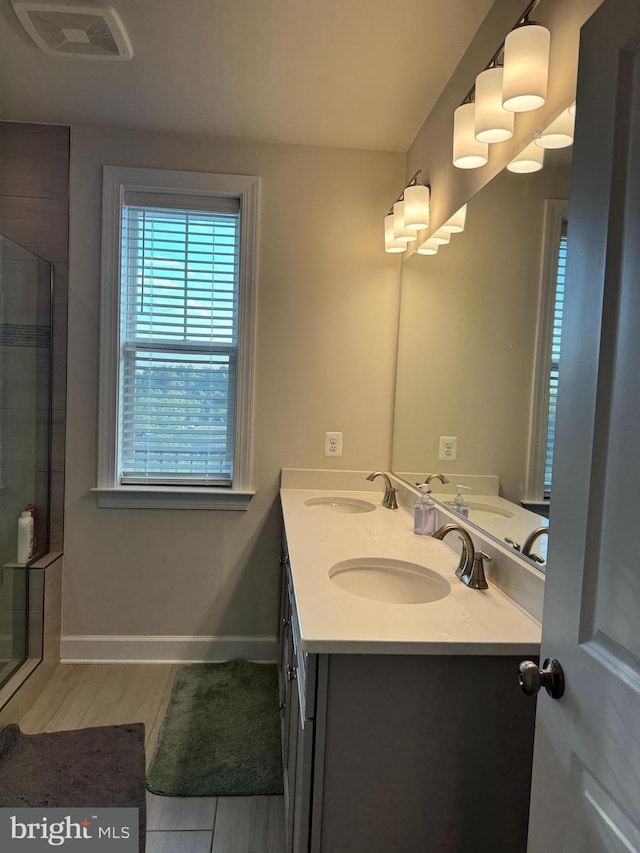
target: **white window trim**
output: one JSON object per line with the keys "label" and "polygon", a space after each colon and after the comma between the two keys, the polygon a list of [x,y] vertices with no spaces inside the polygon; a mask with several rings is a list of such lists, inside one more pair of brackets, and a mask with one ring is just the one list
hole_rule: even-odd
{"label": "white window trim", "polygon": [[546,436],[549,401],[548,383],[551,360],[550,340],[552,331],[555,299],[557,261],[557,250],[563,221],[568,215],[568,201],[563,199],[547,199],[545,202],[537,326],[531,409],[527,479],[524,503],[547,505],[544,495],[544,479],[546,455]]}
{"label": "white window trim", "polygon": [[[144,508],[173,508],[246,510],[253,493],[251,472],[253,439],[253,401],[257,299],[258,231],[260,181],[258,177],[109,166],[103,166],[103,203],[99,399],[99,436],[97,485],[95,489],[99,507]],[[117,466],[119,390],[120,260],[121,213],[125,190],[145,190],[152,189],[169,193],[239,197],[241,214],[239,335],[238,350],[238,383],[236,405],[236,435],[233,488],[135,486],[119,484]]]}

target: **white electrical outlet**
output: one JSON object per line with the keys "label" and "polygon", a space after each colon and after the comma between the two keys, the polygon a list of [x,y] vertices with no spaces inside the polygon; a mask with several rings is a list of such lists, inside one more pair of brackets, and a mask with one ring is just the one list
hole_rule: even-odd
{"label": "white electrical outlet", "polygon": [[451,436],[440,436],[439,443],[439,461],[454,461],[457,457],[457,437]]}
{"label": "white electrical outlet", "polygon": [[325,432],[325,456],[342,456],[342,432]]}

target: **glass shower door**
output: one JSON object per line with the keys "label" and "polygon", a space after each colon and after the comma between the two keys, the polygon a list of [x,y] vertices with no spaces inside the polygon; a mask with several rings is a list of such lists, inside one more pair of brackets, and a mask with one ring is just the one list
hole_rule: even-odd
{"label": "glass shower door", "polygon": [[[0,234],[0,687],[28,656],[29,611],[28,590],[28,565],[48,550],[49,528],[51,385],[51,264]],[[28,553],[18,554],[18,520],[24,511],[33,516],[33,535]],[[31,533],[31,523],[27,522],[27,530]]]}

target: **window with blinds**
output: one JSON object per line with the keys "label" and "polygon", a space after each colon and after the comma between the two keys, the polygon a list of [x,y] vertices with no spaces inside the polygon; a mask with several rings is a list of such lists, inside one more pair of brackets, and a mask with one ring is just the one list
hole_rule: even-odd
{"label": "window with blinds", "polygon": [[563,218],[558,251],[555,278],[555,289],[550,346],[551,352],[548,379],[548,405],[544,476],[544,498],[550,498],[552,478],[553,449],[554,445],[560,353],[564,298],[567,251],[567,220]]}
{"label": "window with blinds", "polygon": [[239,199],[125,190],[121,221],[119,424],[118,468],[120,484],[221,486],[230,487],[233,482],[238,346],[240,215]]}

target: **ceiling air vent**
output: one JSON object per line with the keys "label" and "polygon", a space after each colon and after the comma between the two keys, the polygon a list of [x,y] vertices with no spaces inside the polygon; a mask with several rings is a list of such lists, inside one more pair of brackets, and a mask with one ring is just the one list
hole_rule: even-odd
{"label": "ceiling air vent", "polygon": [[22,25],[38,47],[47,53],[93,59],[131,59],[133,55],[132,47],[119,15],[111,6],[95,2],[59,3],[54,0],[11,0],[14,10]]}

